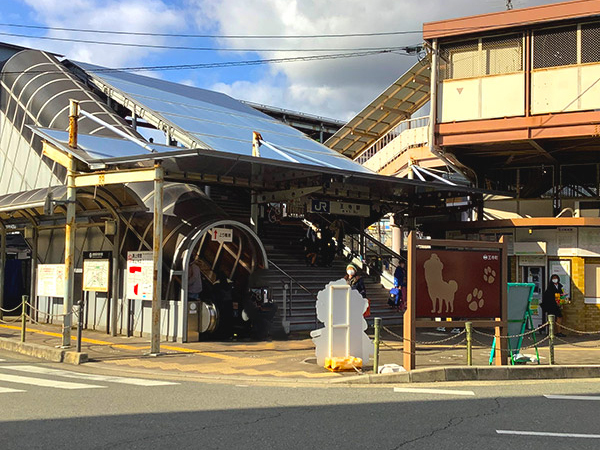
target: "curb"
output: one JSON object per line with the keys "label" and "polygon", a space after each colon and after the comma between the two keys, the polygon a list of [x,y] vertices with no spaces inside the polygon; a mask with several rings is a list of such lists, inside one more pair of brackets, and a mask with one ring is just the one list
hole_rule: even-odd
{"label": "curb", "polygon": [[70,351],[63,349],[55,348],[33,343],[19,342],[6,338],[0,338],[0,349],[22,354],[33,357],[49,361],[79,365],[88,361],[88,354],[74,351]]}
{"label": "curb", "polygon": [[527,367],[526,366],[514,367],[507,366],[501,367],[481,367],[465,366],[419,369],[408,372],[400,372],[381,374],[367,374],[329,381],[333,384],[375,384],[398,383],[442,382],[453,381],[491,381],[514,380],[547,379],[592,378],[600,378],[600,365],[549,366]]}

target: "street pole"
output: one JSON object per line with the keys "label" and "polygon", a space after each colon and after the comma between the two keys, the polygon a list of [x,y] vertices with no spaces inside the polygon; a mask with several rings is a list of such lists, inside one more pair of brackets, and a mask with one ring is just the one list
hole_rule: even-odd
{"label": "street pole", "polygon": [[374,356],[373,371],[376,375],[378,373],[379,361],[380,334],[381,324],[381,318],[377,317],[374,320]]}
{"label": "street pole", "polygon": [[549,329],[549,364],[554,366],[555,362],[554,348],[555,332],[555,315],[548,315]]}
{"label": "street pole", "polygon": [[22,298],[22,304],[21,325],[21,342],[25,342],[26,338],[26,308],[28,297],[27,295],[23,295]]}
{"label": "street pole", "polygon": [[4,308],[4,282],[5,278],[6,256],[6,229],[3,223],[0,221],[0,319],[4,318],[2,308]]}
{"label": "street pole", "polygon": [[466,332],[467,352],[467,364],[468,366],[472,366],[472,322],[466,322],[465,325]]}
{"label": "street pole", "polygon": [[[76,190],[75,185],[75,161],[72,155],[68,155],[69,159],[69,166],[67,170],[66,214],[65,237],[65,273],[63,311],[64,316],[63,321],[62,347],[67,348],[71,346],[71,336],[72,314],[74,286],[74,268],[75,234]],[[74,100],[70,100],[69,127],[69,148],[77,149],[77,134],[79,110],[79,103]]]}
{"label": "street pole", "polygon": [[153,236],[153,286],[152,309],[151,344],[151,350],[150,354],[157,356],[160,352],[160,328],[161,306],[162,251],[163,229],[163,202],[164,180],[164,172],[160,164],[155,164],[154,194]]}

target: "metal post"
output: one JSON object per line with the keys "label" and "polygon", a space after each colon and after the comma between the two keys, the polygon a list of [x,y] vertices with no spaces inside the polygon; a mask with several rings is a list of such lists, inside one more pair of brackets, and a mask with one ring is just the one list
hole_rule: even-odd
{"label": "metal post", "polygon": [[31,247],[31,274],[30,293],[31,303],[35,310],[30,312],[30,323],[33,323],[33,320],[38,320],[37,313],[37,295],[36,291],[37,287],[37,271],[38,249],[38,237],[39,233],[36,226],[35,228],[34,226]]}
{"label": "metal post", "polygon": [[153,286],[151,340],[151,354],[156,355],[160,354],[160,329],[161,307],[162,250],[163,230],[163,199],[164,177],[163,169],[158,163],[155,167],[154,193],[153,236]]}
{"label": "metal post", "polygon": [[378,374],[379,360],[379,352],[380,340],[381,318],[377,317],[374,320],[374,355],[373,372]]}
{"label": "metal post", "polygon": [[26,336],[26,307],[28,299],[28,295],[23,295],[22,298],[22,303],[21,324],[21,342],[25,342]]}
{"label": "metal post", "polygon": [[467,364],[468,366],[472,366],[472,322],[466,322],[465,325],[466,332],[467,352]]}
{"label": "metal post", "polygon": [[[69,165],[67,173],[66,214],[65,237],[65,272],[63,310],[64,317],[63,320],[62,347],[67,348],[71,346],[71,335],[72,315],[74,284],[74,268],[75,234],[76,190],[75,185],[75,162],[73,157],[69,154]],[[73,148],[77,148],[77,121],[79,114],[79,103],[74,100],[70,100],[69,127],[69,147]]]}
{"label": "metal post", "polygon": [[77,337],[77,352],[81,352],[82,336],[83,321],[84,309],[84,302],[83,298],[82,298],[78,300],[78,314]]}
{"label": "metal post", "polygon": [[549,364],[554,366],[555,362],[554,350],[555,328],[555,315],[548,315],[549,329]]}
{"label": "metal post", "polygon": [[[432,42],[432,57],[431,64],[430,87],[430,114],[428,134],[428,142],[430,151],[435,155],[435,130],[437,122],[437,104],[438,82],[438,67],[439,63],[438,48],[438,40],[434,39]],[[409,166],[408,175],[409,179],[415,175],[412,172],[411,163],[409,160]]]}
{"label": "metal post", "polygon": [[4,281],[5,277],[6,257],[6,229],[3,223],[0,223],[0,319],[4,318],[2,308],[4,308]]}
{"label": "metal post", "polygon": [[117,336],[118,322],[119,281],[119,270],[120,262],[119,249],[121,225],[120,218],[116,215],[116,229],[115,234],[113,237],[112,269],[111,292],[112,296],[111,303],[111,319],[110,330],[112,336]]}

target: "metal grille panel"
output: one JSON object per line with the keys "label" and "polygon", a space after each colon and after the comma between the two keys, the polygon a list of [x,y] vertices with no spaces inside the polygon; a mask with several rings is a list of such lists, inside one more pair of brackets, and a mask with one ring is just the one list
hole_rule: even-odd
{"label": "metal grille panel", "polygon": [[533,69],[572,65],[577,63],[577,26],[564,27],[534,31],[533,56]]}
{"label": "metal grille panel", "polygon": [[523,36],[519,34],[490,38],[458,44],[453,44],[442,47],[441,52],[441,61],[440,66],[442,79],[456,79],[518,72],[523,70]]}
{"label": "metal grille panel", "polygon": [[581,26],[581,62],[584,63],[600,62],[600,23],[594,23],[592,24],[585,24]]}
{"label": "metal grille panel", "polygon": [[492,75],[519,72],[523,70],[523,37],[519,35],[510,36],[486,39],[482,39],[482,58],[485,63],[485,75]]}

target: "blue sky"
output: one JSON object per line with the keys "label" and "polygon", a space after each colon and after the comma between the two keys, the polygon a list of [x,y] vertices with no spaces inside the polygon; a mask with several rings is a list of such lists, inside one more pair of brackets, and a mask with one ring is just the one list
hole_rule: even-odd
{"label": "blue sky", "polygon": [[[420,30],[423,22],[503,10],[506,6],[506,0],[337,0],[24,0],[3,0],[0,23],[54,27],[175,34],[260,35],[301,35],[359,33]],[[326,61],[312,61],[252,66],[187,70],[158,71],[150,75],[173,81],[224,92],[237,98],[339,119],[349,119],[418,60],[413,56],[392,54]],[[420,33],[380,37],[312,39],[207,39],[147,36],[126,36],[11,27],[0,24],[0,33],[22,34],[29,37],[0,35],[1,41],[53,51],[73,59],[111,67],[120,67],[191,64],[293,57],[300,53],[272,50],[324,48],[335,54],[337,48],[352,48],[413,45],[421,42]],[[152,49],[42,40],[34,39],[33,36],[104,41],[130,42],[140,44],[197,47],[210,47],[210,51]],[[512,0],[515,8],[558,2],[554,0]],[[249,48],[266,50],[252,52],[222,51],[226,48]],[[300,54],[317,54],[313,51]]]}

